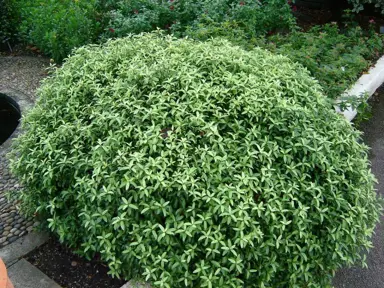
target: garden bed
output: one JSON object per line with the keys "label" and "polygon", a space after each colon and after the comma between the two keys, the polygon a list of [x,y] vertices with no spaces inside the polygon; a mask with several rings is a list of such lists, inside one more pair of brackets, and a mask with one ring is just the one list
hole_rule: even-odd
{"label": "garden bed", "polygon": [[[244,30],[236,26],[237,16],[236,11],[243,9],[244,4],[239,4],[238,10],[235,11],[233,18],[229,21],[210,25],[203,26],[200,31],[196,26],[196,31],[192,31],[193,36],[198,36],[207,31],[212,31],[212,35],[208,33],[207,38],[218,36],[223,37],[242,47],[244,43],[252,48],[257,44],[275,53],[285,55],[295,62],[303,64],[320,83],[326,96],[334,100],[354,83],[359,75],[366,72],[373,61],[381,55],[383,50],[382,38],[373,32],[373,28],[370,32],[352,29],[347,33],[345,29],[335,23],[309,30],[317,22],[329,21],[321,19],[328,17],[326,11],[318,11],[320,17],[314,21],[307,21],[306,25],[298,23],[303,27],[305,32],[292,32],[291,34],[279,33],[286,30],[276,27],[268,32],[269,36],[260,38],[260,35],[256,36],[250,41],[249,34]],[[68,288],[106,287],[119,288],[125,283],[122,281],[110,278],[107,273],[109,268],[101,262],[98,256],[90,262],[74,254],[72,250],[62,245],[56,239],[52,239],[47,243],[27,256],[26,259],[62,286]],[[117,28],[113,26],[104,32],[104,36],[113,37],[125,36],[123,29],[124,27]],[[64,225],[64,221],[55,223],[56,219],[49,219],[55,233],[65,231],[66,235],[62,234],[62,239],[71,234],[67,228],[76,226],[66,226],[62,229],[58,229],[54,226]],[[169,141],[174,131],[166,126],[160,131],[163,141]],[[59,127],[64,132],[62,139],[74,139],[82,133],[72,134],[71,133],[73,127],[64,131],[63,127]],[[103,236],[97,236],[96,242],[103,246],[107,240],[109,234],[102,233]],[[85,214],[81,216],[77,211],[70,216],[74,215],[90,219],[86,225],[93,225],[91,220],[96,214]],[[54,51],[48,51],[52,57],[59,59],[65,57],[67,51],[59,51],[59,54],[55,54]],[[121,217],[122,230],[127,229],[124,221],[130,218],[125,215]],[[56,199],[53,201],[41,206],[43,210],[50,206],[54,208]],[[226,29],[226,25],[233,25],[228,33],[221,34],[222,31]],[[57,118],[53,117],[54,120],[41,121],[41,123],[55,123]],[[207,132],[198,130],[199,137],[203,138]],[[108,223],[112,223],[112,220],[117,223],[115,218],[106,220],[101,219]],[[96,172],[92,170],[88,170],[85,174],[85,178],[91,173]],[[92,122],[90,119],[84,119],[83,123],[88,124]],[[168,9],[172,11],[177,10],[174,6],[170,6]],[[140,14],[141,12],[133,10],[128,13]],[[58,206],[65,202],[65,198],[63,201],[57,200]],[[109,251],[100,247],[96,252],[105,251]],[[134,235],[141,235],[142,231],[135,231]],[[165,25],[163,29],[171,31],[171,28]],[[111,272],[114,273],[113,266],[116,263],[109,263],[112,268]],[[67,179],[67,175],[73,175],[72,172],[60,178]],[[154,245],[148,242],[143,244],[153,247]],[[204,37],[195,37],[196,39],[205,40]],[[35,187],[35,191],[40,191],[41,187]],[[121,243],[116,245],[119,249],[123,246]],[[79,243],[71,244],[77,247],[80,247]],[[67,103],[68,96],[61,104]],[[66,92],[61,91],[56,95],[61,95]],[[62,161],[57,165],[53,165],[55,168],[63,163]],[[155,272],[159,274],[154,279],[159,279],[160,272]],[[152,75],[147,77],[149,79],[155,79]],[[303,79],[300,75],[294,79]],[[94,115],[103,115],[103,111]],[[51,130],[58,131],[58,126]],[[344,172],[346,168],[342,167],[340,170]],[[372,22],[366,26],[374,26]],[[82,204],[87,205],[88,199]],[[37,141],[32,141],[36,147]],[[34,161],[34,163],[41,163],[42,161]],[[67,171],[65,166],[61,171]],[[120,170],[114,168],[114,173]],[[86,67],[86,65],[80,65],[81,68]],[[103,167],[104,173],[108,169]],[[109,255],[103,259],[110,259]],[[243,33],[238,34],[236,29]],[[313,175],[318,174],[317,169]],[[127,266],[134,269],[133,265]],[[218,120],[212,120],[214,124]],[[121,175],[116,179],[122,179]],[[75,191],[75,195],[78,195],[78,191]],[[259,193],[255,198],[259,199]],[[354,253],[348,253],[348,255],[354,255]],[[137,17],[133,15],[132,20]],[[115,227],[113,233],[118,229]],[[333,129],[327,132],[332,133]],[[62,155],[57,158],[64,158]],[[21,168],[27,165],[20,165]],[[41,174],[40,170],[36,175]],[[72,85],[72,87],[77,87],[77,85]],[[116,116],[112,116],[114,121]],[[35,135],[31,132],[31,137]],[[330,202],[327,206],[332,206]],[[117,212],[117,208],[112,210]],[[89,65],[90,68],[95,65]],[[267,100],[263,103],[269,103]],[[329,123],[325,121],[324,125]],[[72,184],[67,187],[73,187]],[[160,238],[158,241],[153,243],[160,242]],[[205,138],[201,140],[205,142]],[[352,159],[356,156],[352,155]],[[63,219],[67,219],[65,215]],[[153,217],[149,219],[153,221]],[[341,237],[338,239],[346,239]],[[119,257],[122,255],[117,253]],[[62,48],[62,45],[57,46]],[[83,57],[78,58],[83,60]],[[99,117],[94,118],[99,120]],[[76,150],[81,152],[81,149]],[[341,160],[340,163],[345,163]],[[266,85],[259,85],[263,87]],[[65,240],[70,243],[68,239]],[[337,241],[330,241],[333,243]],[[50,182],[56,181],[55,179]],[[35,46],[30,46],[36,48]]]}

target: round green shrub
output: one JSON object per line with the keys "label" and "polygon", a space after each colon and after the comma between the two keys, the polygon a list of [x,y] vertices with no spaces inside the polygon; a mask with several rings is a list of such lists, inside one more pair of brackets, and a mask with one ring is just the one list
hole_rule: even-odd
{"label": "round green shrub", "polygon": [[78,49],[54,75],[45,81],[39,93],[39,102],[23,121],[24,134],[16,140],[12,154],[12,169],[21,179],[24,189],[20,194],[23,207],[29,213],[38,213],[61,240],[89,256],[98,253],[109,266],[113,275],[126,277],[142,277],[159,287],[327,287],[335,269],[361,260],[362,250],[371,246],[370,238],[378,218],[380,206],[373,187],[374,178],[369,169],[366,147],[360,141],[360,133],[336,113],[306,69],[282,56],[277,56],[258,48],[249,53],[222,40],[213,40],[203,43],[163,36],[154,33],[110,41],[101,46],[93,45]]}

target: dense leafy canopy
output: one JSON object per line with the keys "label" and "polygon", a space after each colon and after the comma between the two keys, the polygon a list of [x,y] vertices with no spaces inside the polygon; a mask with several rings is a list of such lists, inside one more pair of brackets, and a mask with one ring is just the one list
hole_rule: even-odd
{"label": "dense leafy canopy", "polygon": [[24,134],[16,140],[12,156],[12,167],[26,188],[20,194],[26,212],[37,212],[48,220],[49,226],[65,242],[89,255],[97,252],[109,266],[113,275],[143,277],[157,287],[323,287],[329,284],[332,272],[342,265],[356,263],[361,257],[361,248],[370,247],[369,238],[378,219],[379,206],[373,187],[374,179],[370,171],[365,146],[359,142],[360,133],[335,112],[305,68],[282,56],[277,56],[259,48],[248,52],[223,40],[211,40],[204,43],[152,34],[147,34],[110,41],[101,46],[93,45],[81,48],[42,86],[38,103],[23,121]]}

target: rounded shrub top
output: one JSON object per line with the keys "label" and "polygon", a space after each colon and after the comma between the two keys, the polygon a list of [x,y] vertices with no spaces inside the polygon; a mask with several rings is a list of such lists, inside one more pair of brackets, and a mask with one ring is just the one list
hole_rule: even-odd
{"label": "rounded shrub top", "polygon": [[14,143],[12,170],[20,177],[25,188],[20,195],[25,211],[38,214],[47,219],[48,226],[66,243],[89,255],[96,253],[109,265],[112,274],[125,277],[143,277],[157,287],[323,287],[329,284],[331,272],[343,265],[359,261],[361,248],[370,246],[369,238],[378,219],[379,207],[373,187],[374,180],[369,168],[365,146],[359,143],[360,133],[335,112],[324,98],[318,85],[303,67],[285,58],[260,49],[247,52],[222,40],[214,40],[203,43],[151,34],[110,41],[101,46],[88,46],[78,49],[52,77],[46,80],[39,93],[40,100],[23,122],[24,134]]}

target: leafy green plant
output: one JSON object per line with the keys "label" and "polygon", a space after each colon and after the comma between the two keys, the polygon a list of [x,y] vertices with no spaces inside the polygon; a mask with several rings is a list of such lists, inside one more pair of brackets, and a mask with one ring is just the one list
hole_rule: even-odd
{"label": "leafy green plant", "polygon": [[0,0],[0,8],[1,6],[0,13],[0,44],[4,44],[7,43],[15,38],[16,30],[17,19],[16,10],[11,0]]}
{"label": "leafy green plant", "polygon": [[302,66],[288,59],[259,48],[248,52],[225,41],[218,39],[201,42],[158,35],[154,33],[113,40],[101,46],[93,45],[80,48],[41,87],[37,104],[23,120],[22,127],[24,133],[15,140],[11,157],[12,170],[19,178],[24,188],[19,195],[23,210],[30,214],[37,213],[47,220],[47,225],[61,240],[89,256],[99,253],[115,276],[144,278],[157,287],[328,287],[334,269],[359,262],[363,258],[362,249],[371,247],[370,238],[378,218],[380,207],[374,188],[374,178],[370,171],[366,146],[359,141],[360,133],[333,111],[331,103],[324,97],[318,84]]}
{"label": "leafy green plant", "polygon": [[235,21],[241,25],[249,34],[256,35],[262,35],[272,30],[281,29],[289,29],[293,27],[295,22],[289,6],[285,0],[271,0],[267,1],[247,0],[242,1],[228,0],[201,0],[197,1],[185,0],[174,0],[170,1],[158,0],[145,0],[123,1],[120,0],[106,5],[111,9],[109,14],[110,22],[107,28],[104,37],[121,37],[133,33],[148,32],[158,28],[168,30],[178,36],[182,35],[188,26],[194,27],[213,22],[218,23],[229,21]]}
{"label": "leafy green plant", "polygon": [[384,14],[384,0],[348,0],[349,3],[353,4],[353,11],[355,12],[359,12],[363,10],[364,10],[364,6],[368,4],[374,4],[374,6],[380,9],[382,14]]}
{"label": "leafy green plant", "polygon": [[340,98],[339,103],[338,105],[341,111],[344,111],[348,109],[352,109],[357,111],[357,115],[356,116],[353,120],[354,126],[358,127],[363,123],[368,120],[372,117],[372,108],[369,102],[368,101],[370,97],[369,93],[365,93],[361,95],[355,95],[351,97],[351,95],[346,95]]}
{"label": "leafy green plant", "polygon": [[45,1],[35,0],[29,0],[25,1],[17,0],[22,20],[19,29],[21,38],[26,41],[36,46],[45,53],[49,55],[57,61],[61,61],[71,53],[72,49],[95,41],[101,29],[100,24],[97,20],[97,13],[95,9],[95,1],[82,1],[64,0],[60,1],[52,0]]}

